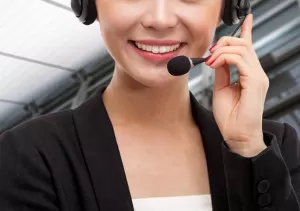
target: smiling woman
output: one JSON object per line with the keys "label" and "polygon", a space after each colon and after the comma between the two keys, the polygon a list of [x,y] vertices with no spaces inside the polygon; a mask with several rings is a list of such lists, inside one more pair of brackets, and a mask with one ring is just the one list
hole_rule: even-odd
{"label": "smiling woman", "polygon": [[[171,210],[183,211],[300,211],[299,199],[300,195],[300,142],[294,129],[289,125],[262,119],[264,103],[269,84],[268,80],[260,64],[252,44],[252,29],[253,17],[250,13],[249,0],[72,0],[72,8],[77,17],[86,25],[98,20],[102,36],[108,50],[115,62],[114,74],[108,87],[101,87],[97,93],[77,108],[42,116],[5,132],[0,137],[0,210],[97,211],[149,211]],[[170,75],[167,69],[168,61],[176,56],[182,55],[193,58],[202,57],[212,42],[216,28],[222,20],[228,25],[239,23],[241,19],[245,20],[242,25],[240,38],[232,37],[222,37],[210,50],[211,56],[207,58],[206,64],[215,70],[215,78],[213,104],[213,112],[202,107],[188,90],[188,74],[177,77]],[[235,85],[230,85],[230,65],[234,65],[238,71],[240,79]]]}

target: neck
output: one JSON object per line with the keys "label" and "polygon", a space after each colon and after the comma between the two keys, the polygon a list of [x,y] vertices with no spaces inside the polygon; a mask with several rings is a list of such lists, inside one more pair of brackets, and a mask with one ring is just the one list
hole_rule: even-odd
{"label": "neck", "polygon": [[160,125],[165,126],[191,124],[193,120],[191,111],[190,98],[188,86],[188,81],[179,80],[174,83],[171,83],[163,87],[156,88],[143,86],[132,81],[132,79],[121,79],[114,76],[111,82],[106,89],[103,95],[103,100],[110,117],[115,123],[124,125],[135,124],[146,126],[147,125],[153,125],[155,126]]}

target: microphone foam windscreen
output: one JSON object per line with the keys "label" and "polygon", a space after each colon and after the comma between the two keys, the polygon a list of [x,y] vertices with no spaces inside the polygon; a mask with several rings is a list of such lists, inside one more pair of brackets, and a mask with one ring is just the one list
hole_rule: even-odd
{"label": "microphone foam windscreen", "polygon": [[178,76],[186,74],[190,70],[191,66],[191,64],[189,58],[185,56],[178,56],[176,57],[175,57],[168,62],[167,67],[170,74],[174,76]]}

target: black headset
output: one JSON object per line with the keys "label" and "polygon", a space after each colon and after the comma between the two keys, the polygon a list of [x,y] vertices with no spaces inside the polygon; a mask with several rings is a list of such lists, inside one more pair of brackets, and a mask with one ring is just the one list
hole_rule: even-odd
{"label": "black headset", "polygon": [[[229,26],[239,23],[241,19],[242,19],[248,15],[251,11],[250,0],[224,0],[224,7],[222,19],[225,24]],[[97,0],[71,0],[71,5],[72,9],[75,14],[83,24],[88,25],[92,24],[96,19],[97,17],[97,12],[95,2]]]}

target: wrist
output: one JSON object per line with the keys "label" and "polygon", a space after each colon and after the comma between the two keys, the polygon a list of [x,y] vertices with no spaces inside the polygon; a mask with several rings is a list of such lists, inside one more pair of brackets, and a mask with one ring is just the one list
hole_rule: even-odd
{"label": "wrist", "polygon": [[259,145],[250,147],[240,148],[235,148],[231,149],[230,147],[230,150],[244,157],[251,158],[249,157],[254,157],[258,155],[266,149],[268,147],[264,144]]}
{"label": "wrist", "polygon": [[244,157],[255,157],[267,148],[267,146],[264,141],[263,138],[261,139],[257,139],[253,140],[249,140],[245,142],[237,141],[235,142],[231,141],[228,143],[227,141],[227,144],[230,150]]}

